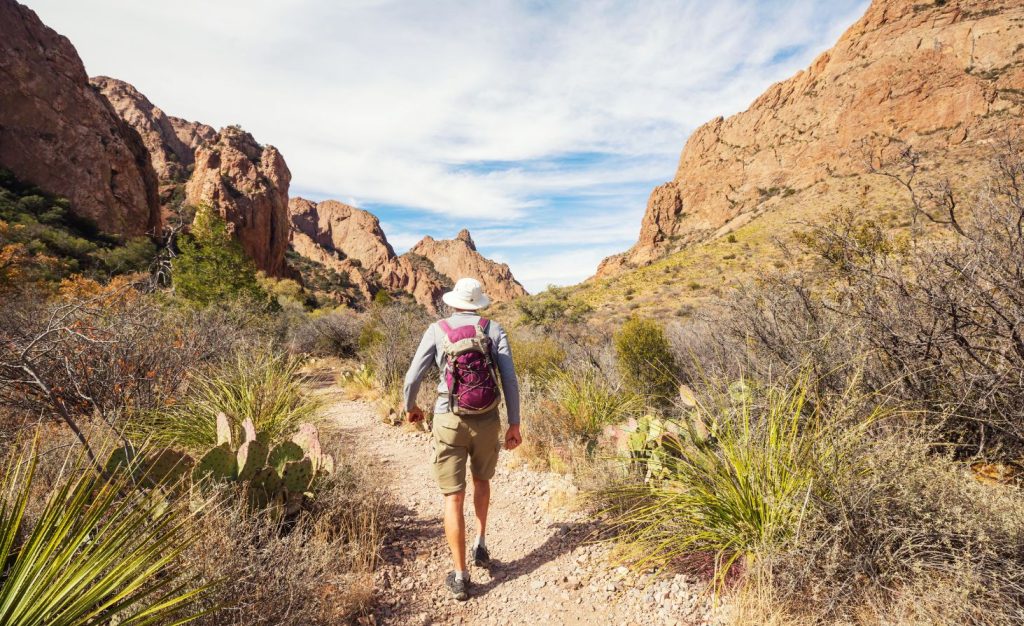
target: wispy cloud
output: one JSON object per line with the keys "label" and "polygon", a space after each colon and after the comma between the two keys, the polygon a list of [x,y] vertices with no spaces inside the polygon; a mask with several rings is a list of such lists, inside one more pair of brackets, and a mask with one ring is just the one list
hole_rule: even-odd
{"label": "wispy cloud", "polygon": [[[73,40],[91,74],[109,74],[131,82],[169,113],[218,125],[238,123],[282,150],[293,173],[293,190],[310,196],[347,198],[380,211],[394,238],[466,225],[478,231],[483,252],[505,255],[518,275],[559,266],[554,282],[574,282],[590,274],[611,241],[623,249],[635,235],[650,183],[670,179],[686,136],[701,122],[745,108],[765,87],[805,66],[866,8],[867,0],[718,0],[565,0],[400,1],[396,0],[242,0],[157,2],[26,0],[46,22]],[[566,253],[548,223],[561,225],[580,249]]]}

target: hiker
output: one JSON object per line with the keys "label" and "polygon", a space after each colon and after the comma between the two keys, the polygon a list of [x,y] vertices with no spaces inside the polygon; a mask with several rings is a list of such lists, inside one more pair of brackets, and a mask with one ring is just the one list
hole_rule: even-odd
{"label": "hiker", "polygon": [[476,566],[487,566],[490,558],[485,542],[487,515],[490,497],[490,480],[493,476],[501,447],[499,406],[503,390],[508,419],[504,447],[511,451],[521,443],[518,386],[507,335],[499,324],[474,313],[490,303],[477,280],[463,277],[441,300],[455,311],[450,317],[430,325],[426,331],[405,377],[404,400],[409,422],[418,422],[424,419],[423,411],[416,403],[417,394],[423,377],[434,363],[441,369],[438,397],[434,410],[432,460],[434,476],[444,496],[444,529],[454,562],[454,570],[448,574],[445,585],[456,600],[467,600],[470,578],[466,563],[465,524],[463,513],[466,484],[466,467],[468,459],[473,479],[473,503],[477,521],[477,536],[470,556]]}

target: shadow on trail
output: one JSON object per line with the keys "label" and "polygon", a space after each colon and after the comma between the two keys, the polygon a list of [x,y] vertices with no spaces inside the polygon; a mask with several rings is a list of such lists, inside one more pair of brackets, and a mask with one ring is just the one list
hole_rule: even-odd
{"label": "shadow on trail", "polygon": [[483,584],[472,584],[470,593],[471,597],[484,595],[499,586],[524,576],[528,576],[548,562],[555,560],[582,545],[596,540],[599,535],[599,525],[594,522],[581,522],[577,523],[558,523],[547,526],[555,531],[539,546],[527,554],[515,560],[506,562],[492,557],[490,565],[486,568],[491,575],[491,581]]}
{"label": "shadow on trail", "polygon": [[[382,547],[382,560],[390,564],[399,565],[415,560],[439,541],[444,543],[443,519],[439,516],[427,518],[419,517],[416,510],[396,504],[390,513],[390,518],[394,521],[392,527],[388,529],[387,536]],[[447,547],[445,547],[445,556],[447,556]]]}

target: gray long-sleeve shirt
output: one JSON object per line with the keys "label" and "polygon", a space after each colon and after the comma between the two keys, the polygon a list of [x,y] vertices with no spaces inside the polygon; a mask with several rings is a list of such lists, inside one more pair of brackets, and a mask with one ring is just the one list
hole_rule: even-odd
{"label": "gray long-sleeve shirt", "polygon": [[[422,339],[405,378],[404,387],[404,401],[407,412],[413,408],[423,378],[432,364],[436,364],[443,373],[445,356],[443,350],[444,331],[435,323],[429,326]],[[500,325],[492,320],[488,325],[487,333],[491,340],[493,348],[492,357],[496,363],[500,378],[509,424],[515,425],[520,423],[520,401],[518,384],[507,334]],[[477,324],[481,316],[465,312],[457,312],[445,320],[453,328]],[[449,412],[447,386],[442,377],[438,387],[439,394],[434,410],[435,414]]]}

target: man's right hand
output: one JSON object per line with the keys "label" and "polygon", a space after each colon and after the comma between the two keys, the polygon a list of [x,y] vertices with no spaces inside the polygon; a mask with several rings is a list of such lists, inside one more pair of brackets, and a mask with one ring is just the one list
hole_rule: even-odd
{"label": "man's right hand", "polygon": [[421,408],[417,406],[413,406],[413,408],[407,412],[407,420],[411,423],[416,423],[420,422],[424,420],[424,414]]}

